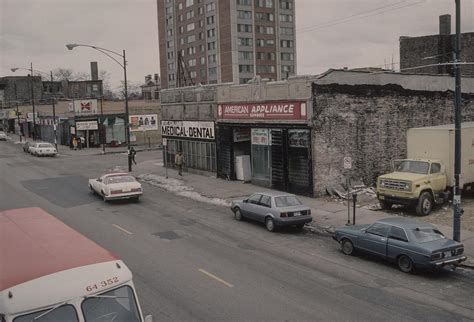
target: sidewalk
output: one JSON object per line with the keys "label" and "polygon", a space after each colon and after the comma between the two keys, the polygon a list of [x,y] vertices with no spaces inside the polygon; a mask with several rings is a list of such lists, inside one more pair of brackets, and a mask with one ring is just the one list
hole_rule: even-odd
{"label": "sidewalk", "polygon": [[[168,179],[164,178],[166,170],[162,164],[155,160],[141,163],[136,169],[139,177],[146,180],[152,178],[147,176],[155,176],[153,179],[158,181],[160,186],[170,191],[196,199],[198,195],[206,198],[208,202],[221,205],[229,205],[231,200],[247,196],[256,192],[275,191],[273,190],[237,181],[228,181],[214,177],[209,177],[195,174],[185,173],[180,177],[175,169],[168,169]],[[345,226],[348,220],[347,203],[343,202],[342,203],[325,200],[322,198],[314,198],[299,196],[300,200],[311,208],[314,220],[312,224],[306,227],[310,230],[319,234],[332,234],[335,228]],[[379,219],[394,215],[380,211],[375,211],[362,208],[356,208],[356,224],[369,224]],[[467,265],[474,266],[474,233],[463,229],[461,233],[461,238],[465,248],[465,253],[468,257]],[[441,225],[437,225],[449,238],[452,234],[452,227]],[[350,217],[352,223],[352,204],[351,202]],[[415,219],[424,220],[422,216]],[[187,194],[182,193],[184,190]]]}
{"label": "sidewalk", "polygon": [[[127,146],[113,147],[105,147],[105,154],[102,147],[96,147],[73,150],[69,146],[63,145],[58,145],[58,154],[68,156],[88,156],[93,155],[112,154],[127,153]],[[151,145],[150,147],[147,145],[132,145],[137,152],[163,149],[161,145]],[[18,135],[10,133],[8,136],[11,141],[16,144],[23,144],[27,141],[32,141],[32,139],[23,137],[21,143]]]}

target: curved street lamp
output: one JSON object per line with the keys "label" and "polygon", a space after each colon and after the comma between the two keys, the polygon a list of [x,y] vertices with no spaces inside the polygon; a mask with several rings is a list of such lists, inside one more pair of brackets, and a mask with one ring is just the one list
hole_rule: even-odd
{"label": "curved street lamp", "polygon": [[[30,71],[32,77],[34,74],[34,72],[38,74],[42,74],[50,77],[50,81],[53,82],[53,74],[51,70],[49,74],[45,72],[38,70],[33,70],[33,66],[31,62],[31,67],[29,68],[18,67],[12,68],[11,69],[12,72],[16,72],[18,70],[25,70]],[[58,151],[57,142],[57,126],[55,110],[55,99],[54,94],[52,98],[53,116],[53,120],[54,138],[54,142],[56,150]],[[34,93],[32,79],[30,79],[31,81],[31,93],[32,97],[33,117],[33,140],[36,140],[36,129],[35,114]]]}
{"label": "curved street lamp", "polygon": [[[126,58],[126,53],[124,49],[122,54],[108,49],[91,45],[82,44],[78,44],[72,43],[74,44],[66,44],[66,48],[69,50],[72,50],[77,47],[88,47],[96,50],[107,56],[121,66],[124,72],[124,85],[125,107],[125,122],[126,140],[128,152],[128,171],[131,172],[132,170],[132,161],[130,151],[130,139],[129,116],[128,98],[127,77],[127,71],[126,67],[127,63]],[[116,59],[113,55],[117,56],[123,59],[123,63]]]}

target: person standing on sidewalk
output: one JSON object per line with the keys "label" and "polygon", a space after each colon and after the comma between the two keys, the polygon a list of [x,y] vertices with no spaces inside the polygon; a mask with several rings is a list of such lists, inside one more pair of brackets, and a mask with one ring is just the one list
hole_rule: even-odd
{"label": "person standing on sidewalk", "polygon": [[175,157],[175,164],[178,168],[178,173],[181,177],[182,175],[182,170],[184,162],[184,156],[183,156],[181,151],[178,151],[178,152]]}
{"label": "person standing on sidewalk", "polygon": [[133,146],[132,148],[131,146],[130,151],[130,156],[132,161],[135,165],[137,164],[135,160],[136,152]]}
{"label": "person standing on sidewalk", "polygon": [[73,149],[76,150],[77,150],[78,141],[77,140],[75,136],[74,136],[72,140]]}

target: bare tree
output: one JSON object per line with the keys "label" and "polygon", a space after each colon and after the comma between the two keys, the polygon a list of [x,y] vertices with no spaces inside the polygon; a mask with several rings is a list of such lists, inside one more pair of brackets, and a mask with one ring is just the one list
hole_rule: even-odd
{"label": "bare tree", "polygon": [[60,68],[56,68],[58,69],[53,70],[53,78],[58,81],[67,80],[72,80],[72,77],[74,73],[72,69]]}
{"label": "bare tree", "polygon": [[[141,99],[142,95],[140,86],[133,82],[128,81],[127,83],[128,97],[130,99]],[[124,81],[121,81],[121,85],[117,88],[120,100],[125,98],[125,90]]]}

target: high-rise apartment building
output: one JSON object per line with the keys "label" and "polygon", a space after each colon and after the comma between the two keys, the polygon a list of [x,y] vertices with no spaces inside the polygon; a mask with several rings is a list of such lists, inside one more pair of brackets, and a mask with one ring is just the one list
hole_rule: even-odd
{"label": "high-rise apartment building", "polygon": [[295,0],[157,0],[160,58],[162,82],[162,88],[169,88],[201,83],[208,84],[228,82],[245,83],[258,75],[265,79],[280,80],[296,74],[295,11]]}

